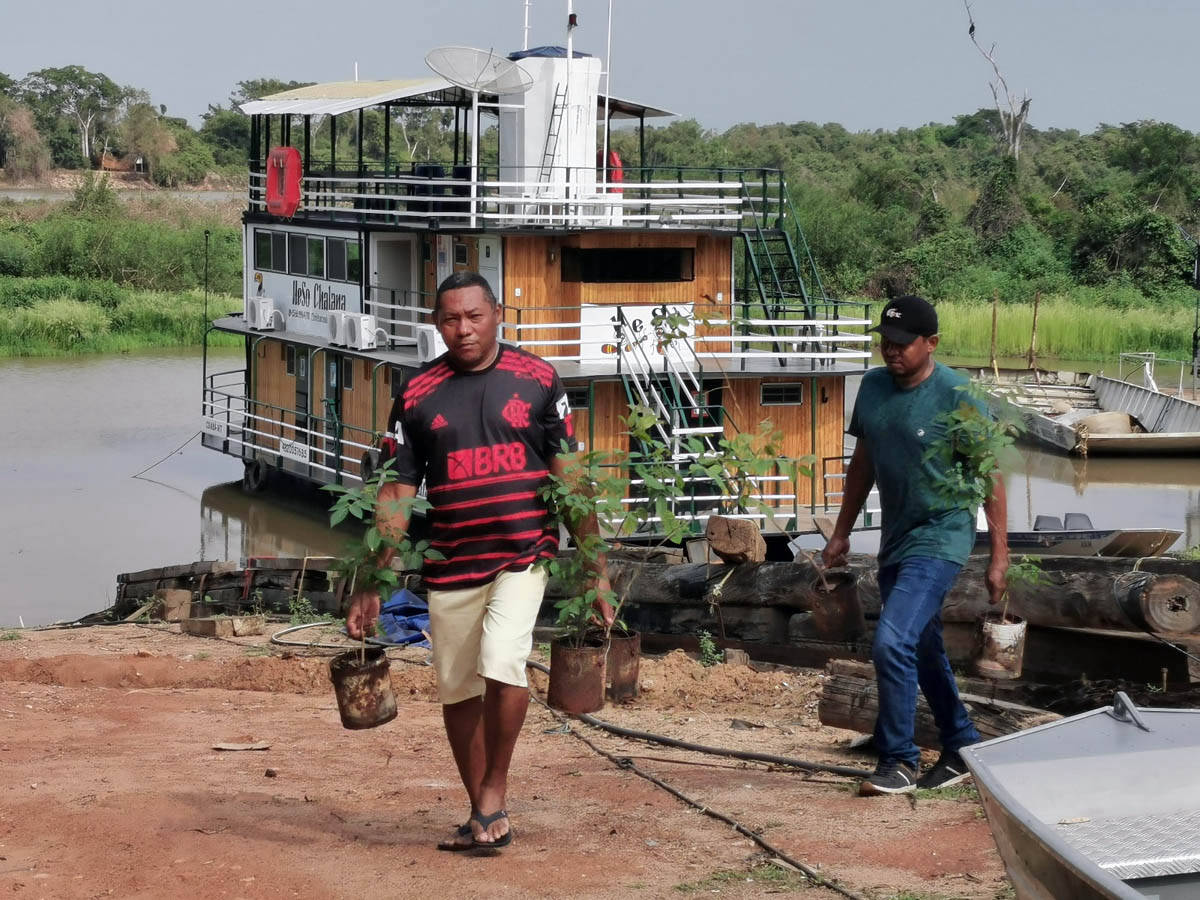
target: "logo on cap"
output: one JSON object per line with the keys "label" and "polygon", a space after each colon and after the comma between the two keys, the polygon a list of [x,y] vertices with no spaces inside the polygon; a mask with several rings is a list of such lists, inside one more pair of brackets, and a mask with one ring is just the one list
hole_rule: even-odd
{"label": "logo on cap", "polygon": [[893,308],[887,309],[886,315],[891,318],[902,318],[902,314],[899,309]]}

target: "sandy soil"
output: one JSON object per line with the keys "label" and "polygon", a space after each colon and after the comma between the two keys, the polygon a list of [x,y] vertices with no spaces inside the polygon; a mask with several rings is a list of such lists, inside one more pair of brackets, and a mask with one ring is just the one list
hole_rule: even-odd
{"label": "sandy soil", "polygon": [[[518,836],[508,850],[486,854],[441,854],[432,845],[467,813],[445,741],[425,650],[398,654],[391,669],[401,715],[386,727],[357,733],[341,729],[322,654],[265,646],[265,637],[217,640],[180,635],[177,627],[128,626],[0,634],[0,894],[16,897],[294,897],[315,898],[420,895],[431,897],[670,897],[687,895],[837,897],[766,861],[754,843],[589,749],[542,706],[533,703],[514,762],[509,807]],[[867,897],[986,900],[1009,896],[990,834],[973,796],[857,798],[850,779],[805,775],[631,741],[575,723],[595,743],[758,832],[782,850]],[[689,740],[868,768],[872,761],[844,752],[849,733],[818,726],[815,709],[821,676],[816,672],[723,666],[706,669],[680,652],[643,660],[640,699],[600,713],[608,721]],[[212,749],[217,742],[269,742],[267,751],[226,752]]]}

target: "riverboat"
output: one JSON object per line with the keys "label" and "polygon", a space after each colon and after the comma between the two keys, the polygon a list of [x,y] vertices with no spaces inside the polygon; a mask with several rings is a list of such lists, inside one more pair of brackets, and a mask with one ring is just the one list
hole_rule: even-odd
{"label": "riverboat", "polygon": [[[585,449],[629,450],[624,418],[635,404],[656,413],[659,435],[679,465],[768,419],[783,435],[782,454],[816,459],[811,476],[793,477],[784,466],[757,481],[754,499],[786,513],[780,527],[801,528],[842,473],[845,379],[866,369],[870,346],[866,305],[838,301],[826,290],[801,230],[785,179],[777,168],[656,168],[645,158],[645,121],[673,115],[663,109],[611,95],[600,57],[575,52],[572,24],[566,47],[517,51],[506,57],[464,48],[440,48],[426,57],[431,71],[414,78],[317,84],[249,101],[240,107],[250,118],[248,204],[244,217],[244,310],[213,321],[213,329],[245,339],[244,363],[204,374],[202,444],[244,462],[244,488],[258,491],[276,470],[313,483],[356,483],[373,471],[393,398],[410,374],[445,351],[431,313],[437,284],[453,272],[475,269],[486,278],[503,306],[502,342],[537,354],[552,364],[566,387],[575,432]],[[453,158],[415,161],[398,149],[406,115],[439,109],[453,126]],[[693,480],[673,510],[700,530],[708,513],[722,504],[710,486]],[[635,166],[610,149],[613,124],[636,124],[640,152]],[[772,520],[760,510],[726,508],[725,513]],[[349,133],[354,150],[348,159],[338,137]]]}

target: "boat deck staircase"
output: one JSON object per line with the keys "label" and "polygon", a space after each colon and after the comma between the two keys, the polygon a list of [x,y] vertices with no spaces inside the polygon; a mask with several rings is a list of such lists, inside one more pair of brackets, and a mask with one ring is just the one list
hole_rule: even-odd
{"label": "boat deck staircase", "polygon": [[538,181],[539,188],[538,192],[541,196],[550,185],[554,169],[554,163],[563,121],[566,101],[566,84],[557,84],[555,90],[551,114],[547,128],[547,132],[542,160],[539,166]]}

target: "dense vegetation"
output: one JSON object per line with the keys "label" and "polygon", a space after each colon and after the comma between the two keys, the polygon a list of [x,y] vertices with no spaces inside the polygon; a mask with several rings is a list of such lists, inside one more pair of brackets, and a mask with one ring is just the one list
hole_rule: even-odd
{"label": "dense vegetation", "polygon": [[[854,134],[836,124],[741,124],[718,134],[690,119],[646,131],[647,166],[772,167],[785,171],[798,219],[830,290],[838,296],[880,298],[917,291],[942,305],[947,350],[969,354],[987,353],[991,320],[983,305],[996,296],[1003,302],[999,351],[1018,354],[1027,348],[1032,301],[1040,294],[1039,350],[1046,356],[1104,357],[1122,350],[1150,349],[1179,358],[1192,356],[1195,292],[1189,284],[1195,249],[1183,230],[1200,231],[1200,137],[1168,123],[1150,121],[1101,126],[1091,133],[1026,127],[1019,161],[1010,154],[996,110],[983,110],[942,125]],[[141,156],[155,181],[164,185],[196,183],[213,171],[243,172],[250,123],[235,107],[246,99],[297,86],[268,78],[239,82],[226,104],[211,104],[198,131],[153,105],[145,91],[119,87],[105,76],[76,66],[32,72],[19,81],[0,74],[0,163],[9,177],[35,176],[49,166],[91,168],[104,154]],[[204,222],[182,220],[160,227],[86,198],[38,219],[0,214],[0,276],[60,276],[107,281],[124,289],[179,291],[200,285]],[[452,113],[439,109],[393,110],[391,162],[453,159]],[[241,260],[236,229],[213,228],[211,283],[218,291],[239,292]],[[369,167],[382,157],[384,120],[379,110],[363,116],[363,151]],[[356,159],[357,115],[338,118],[336,155],[339,161]],[[330,121],[314,122],[314,166],[329,158]],[[637,134],[614,131],[613,144],[628,165],[639,157]],[[495,158],[495,129],[484,136],[483,159]]]}
{"label": "dense vegetation", "polygon": [[199,345],[207,325],[204,305],[205,231],[209,232],[209,313],[211,317],[241,308],[241,277],[240,230],[220,220],[214,210],[195,211],[167,201],[140,208],[120,203],[104,181],[86,182],[65,205],[0,203],[0,356],[122,351],[145,347]]}

